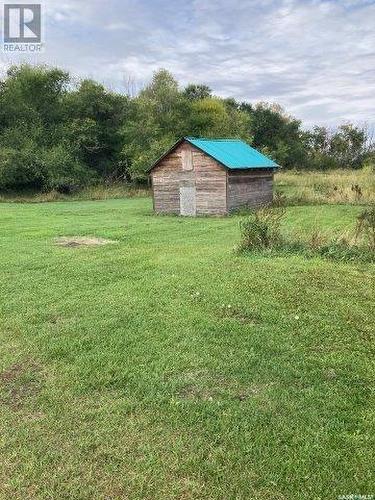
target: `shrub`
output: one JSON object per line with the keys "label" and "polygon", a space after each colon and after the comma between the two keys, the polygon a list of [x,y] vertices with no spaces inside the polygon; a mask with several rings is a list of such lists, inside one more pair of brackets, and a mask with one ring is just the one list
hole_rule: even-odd
{"label": "shrub", "polygon": [[95,174],[76,158],[63,146],[59,145],[47,150],[40,151],[40,157],[44,167],[44,171],[47,172],[46,178],[43,186],[44,190],[55,190],[60,193],[65,194],[71,194],[77,192],[80,187],[86,185],[95,178]]}
{"label": "shrub", "polygon": [[65,194],[69,194],[75,192],[79,186],[85,186],[91,180],[95,178],[95,174],[87,168],[80,162],[63,146],[56,146],[48,149],[39,147],[38,145],[31,143],[19,149],[9,148],[0,149],[0,189],[8,190],[17,189],[36,189],[45,191],[54,190]]}
{"label": "shrub", "polygon": [[288,205],[288,201],[286,196],[280,191],[276,190],[274,193],[272,204],[275,207],[281,207],[286,206]]}
{"label": "shrub", "polygon": [[272,249],[283,254],[288,253],[298,254],[308,257],[320,256],[326,258],[347,262],[375,262],[375,207],[365,210],[358,216],[356,232],[348,231],[330,238],[319,229],[315,229],[308,235],[302,235],[294,234],[287,238],[282,236],[280,227],[285,211],[280,208],[268,206],[255,212],[240,222],[241,234],[241,239],[238,251],[261,251],[267,249]]}
{"label": "shrub", "polygon": [[318,229],[314,229],[308,237],[307,242],[307,248],[313,252],[318,250],[326,244],[327,238],[325,234]]}
{"label": "shrub", "polygon": [[269,206],[255,211],[248,217],[240,222],[241,234],[241,241],[239,247],[240,251],[271,248],[280,244],[282,239],[281,236],[280,227],[281,221],[286,211],[280,207],[273,207]]}
{"label": "shrub", "polygon": [[355,237],[356,241],[362,237],[365,241],[369,247],[371,251],[375,252],[375,205],[361,212],[361,214],[357,217],[357,221]]}
{"label": "shrub", "polygon": [[316,253],[321,256],[333,260],[337,260],[347,262],[374,262],[374,252],[367,247],[354,245],[349,242],[342,239],[337,239],[324,245],[317,249]]}
{"label": "shrub", "polygon": [[13,148],[6,148],[0,149],[0,189],[16,189],[33,187],[39,189],[44,185],[47,175],[47,173],[37,151],[32,147],[28,146],[20,150]]}

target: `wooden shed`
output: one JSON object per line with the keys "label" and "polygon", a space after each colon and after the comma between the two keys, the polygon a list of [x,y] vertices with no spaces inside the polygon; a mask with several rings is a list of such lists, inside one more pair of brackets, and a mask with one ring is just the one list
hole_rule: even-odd
{"label": "wooden shed", "polygon": [[210,139],[186,137],[181,139],[159,159],[155,163],[150,169],[152,182],[154,210],[157,213],[173,213],[187,216],[204,215],[222,215],[242,206],[258,207],[271,202],[273,198],[273,174],[278,165],[274,162],[241,140],[231,139]]}

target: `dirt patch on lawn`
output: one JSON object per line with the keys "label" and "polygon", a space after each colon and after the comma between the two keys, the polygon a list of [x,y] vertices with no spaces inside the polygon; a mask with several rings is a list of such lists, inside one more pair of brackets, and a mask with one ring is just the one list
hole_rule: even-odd
{"label": "dirt patch on lawn", "polygon": [[68,247],[72,247],[72,248],[76,247],[89,246],[101,246],[105,245],[119,243],[115,240],[111,240],[97,237],[82,237],[76,236],[78,237],[63,237],[55,238],[55,244],[59,246]]}
{"label": "dirt patch on lawn", "polygon": [[234,379],[227,379],[219,375],[210,374],[212,376],[205,376],[201,378],[198,375],[195,381],[186,379],[186,383],[177,391],[177,397],[184,400],[207,401],[230,400],[236,400],[242,402],[251,399],[256,399],[259,403],[262,399],[267,398],[267,392],[273,383],[252,383],[246,384]]}
{"label": "dirt patch on lawn", "polygon": [[223,305],[218,312],[218,316],[222,318],[230,318],[238,321],[243,324],[247,324],[251,326],[261,323],[261,318],[259,314],[255,311],[251,312],[234,306],[228,305]]}
{"label": "dirt patch on lawn", "polygon": [[182,388],[178,393],[178,397],[182,399],[207,401],[222,400],[237,400],[241,402],[251,398],[257,398],[265,393],[268,385],[252,385],[249,387],[244,386],[240,387],[236,386],[232,386],[229,384],[219,387],[201,387],[190,384]]}
{"label": "dirt patch on lawn", "polygon": [[215,390],[212,390],[205,388],[198,387],[190,384],[181,389],[178,394],[179,397],[183,399],[213,401],[217,395]]}
{"label": "dirt patch on lawn", "polygon": [[14,410],[17,410],[21,408],[27,399],[37,395],[40,391],[42,386],[42,375],[40,366],[34,360],[25,360],[25,361],[14,364],[7,369],[0,373],[0,403],[5,404]]}

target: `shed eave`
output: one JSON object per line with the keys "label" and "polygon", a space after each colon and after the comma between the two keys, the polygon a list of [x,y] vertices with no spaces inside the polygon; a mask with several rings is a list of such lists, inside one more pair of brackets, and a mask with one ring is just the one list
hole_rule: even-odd
{"label": "shed eave", "polygon": [[276,164],[270,165],[266,165],[238,166],[230,166],[230,167],[223,164],[224,166],[230,170],[243,170],[262,169],[276,169],[280,167],[280,166]]}

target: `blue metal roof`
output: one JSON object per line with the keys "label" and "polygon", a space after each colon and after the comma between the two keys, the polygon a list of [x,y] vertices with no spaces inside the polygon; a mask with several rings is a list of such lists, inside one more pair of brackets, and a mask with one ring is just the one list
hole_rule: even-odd
{"label": "blue metal roof", "polygon": [[271,168],[276,168],[279,166],[273,161],[255,149],[251,147],[241,140],[235,139],[211,139],[201,138],[185,137],[184,139],[193,145],[205,152],[228,168],[233,169]]}

